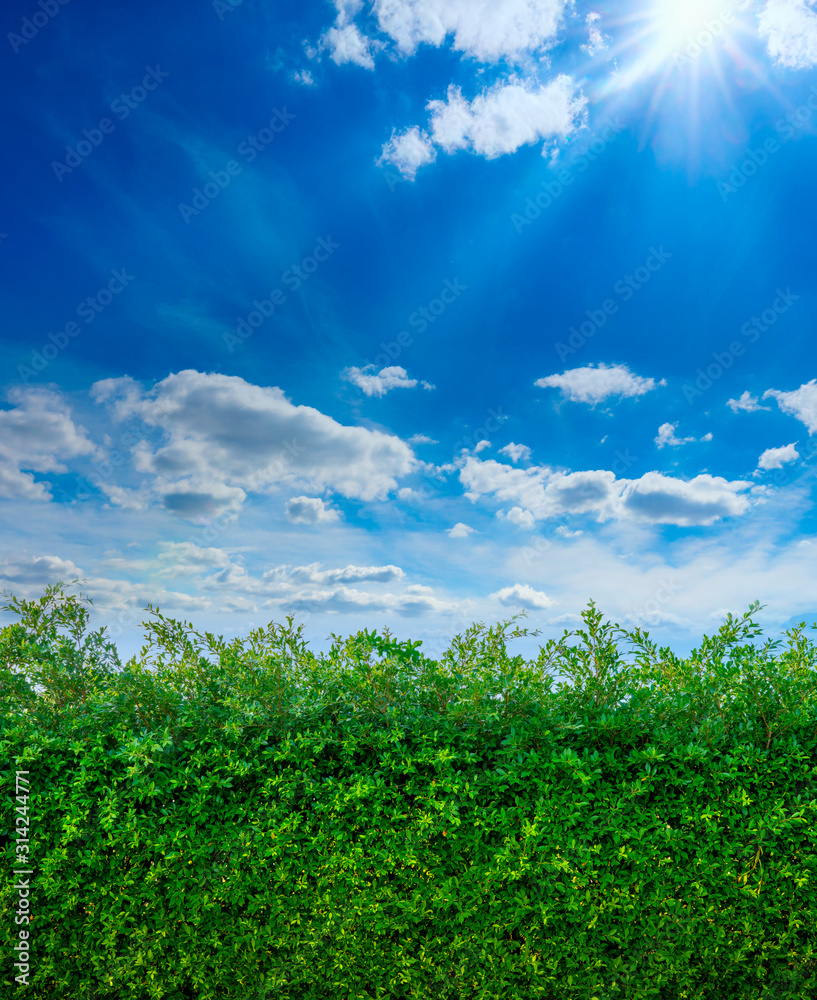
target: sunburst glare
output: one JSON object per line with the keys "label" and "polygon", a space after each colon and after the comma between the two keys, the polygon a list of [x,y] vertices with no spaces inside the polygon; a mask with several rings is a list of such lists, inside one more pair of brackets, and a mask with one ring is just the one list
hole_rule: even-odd
{"label": "sunburst glare", "polygon": [[762,71],[749,54],[750,46],[743,43],[750,37],[752,0],[653,0],[627,15],[607,23],[614,41],[608,55],[618,68],[597,92],[597,97],[617,98],[619,102],[647,99],[648,105],[642,126],[648,133],[662,111],[674,117],[673,133],[690,155],[694,154],[704,115],[712,112],[716,97],[722,107],[734,110],[728,70],[730,66],[761,75]]}

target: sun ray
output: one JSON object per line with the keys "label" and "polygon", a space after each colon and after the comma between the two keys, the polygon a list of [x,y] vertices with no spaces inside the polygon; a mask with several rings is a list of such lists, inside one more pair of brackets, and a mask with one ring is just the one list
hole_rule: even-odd
{"label": "sun ray", "polygon": [[758,37],[752,21],[754,0],[645,0],[625,13],[603,15],[598,24],[610,43],[602,58],[611,69],[602,80],[589,64],[586,69],[587,77],[596,81],[592,88],[593,100],[607,105],[609,111],[628,116],[636,103],[641,121],[639,144],[643,149],[659,129],[677,155],[686,155],[690,167],[699,160],[708,125],[722,112],[724,120],[737,120],[736,95],[745,87],[748,78],[764,88],[774,89],[767,70],[752,55]]}

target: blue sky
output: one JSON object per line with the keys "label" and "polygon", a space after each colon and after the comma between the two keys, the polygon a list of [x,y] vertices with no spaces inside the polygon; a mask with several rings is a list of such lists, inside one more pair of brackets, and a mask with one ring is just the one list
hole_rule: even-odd
{"label": "blue sky", "polygon": [[817,8],[812,0],[569,3],[565,0],[410,0],[143,4],[130,8],[13,0],[4,7],[2,266],[3,331],[0,346],[0,587],[20,597],[38,598],[47,584],[78,578],[124,657],[139,651],[146,604],[229,638],[294,614],[315,651],[329,649],[329,634],[387,628],[435,657],[473,621],[496,622],[524,609],[542,637],[511,646],[524,653],[574,627],[591,598],[607,618],[684,654],[756,599],[765,606],[757,617],[770,637],[816,610],[814,479],[817,457],[813,176],[817,165]]}

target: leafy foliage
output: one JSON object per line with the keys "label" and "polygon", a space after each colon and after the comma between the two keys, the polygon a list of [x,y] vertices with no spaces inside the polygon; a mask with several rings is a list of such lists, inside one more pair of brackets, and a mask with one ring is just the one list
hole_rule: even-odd
{"label": "leafy foliage", "polygon": [[[16,929],[14,769],[30,771],[33,970],[29,986],[17,986],[9,962],[0,974],[0,997],[123,998],[462,998],[773,998],[814,996],[817,983],[815,648],[796,628],[782,656],[740,642],[757,634],[753,605],[682,661],[641,634],[606,624],[592,602],[582,616],[586,628],[548,642],[534,662],[507,655],[506,641],[530,634],[509,622],[473,625],[436,661],[423,657],[418,644],[367,631],[334,640],[328,656],[313,656],[291,618],[231,642],[152,612],[141,654],[123,667],[102,629],[86,637],[88,611],[59,584],[37,602],[11,601],[21,621],[0,630],[0,736],[4,759],[0,844],[10,862],[0,876],[0,947],[10,955]],[[620,632],[639,650],[634,664],[623,661],[613,640]],[[572,680],[553,688],[552,668]]]}

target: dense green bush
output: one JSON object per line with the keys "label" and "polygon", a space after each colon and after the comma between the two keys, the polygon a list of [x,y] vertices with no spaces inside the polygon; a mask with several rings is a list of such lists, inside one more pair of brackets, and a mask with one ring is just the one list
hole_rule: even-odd
{"label": "dense green bush", "polygon": [[[582,616],[587,628],[548,642],[534,662],[507,655],[506,641],[529,633],[508,623],[472,626],[436,661],[422,656],[418,644],[362,631],[314,657],[291,618],[230,642],[151,612],[142,653],[123,666],[103,630],[87,636],[88,610],[59,584],[38,601],[7,604],[21,619],[0,631],[0,738],[4,752],[0,840],[7,862],[0,876],[0,948],[10,956],[18,939],[19,816],[31,837],[30,985],[17,984],[11,961],[3,966],[0,997],[121,998],[484,998],[811,997],[817,987],[815,648],[796,628],[783,655],[770,656],[779,643],[739,646],[759,630],[748,614],[727,622],[685,661],[649,642],[649,634],[606,625],[592,603]],[[619,631],[638,648],[636,663],[624,663],[612,639]],[[30,799],[16,799],[15,772],[29,771]],[[553,689],[552,669],[573,681]]]}

